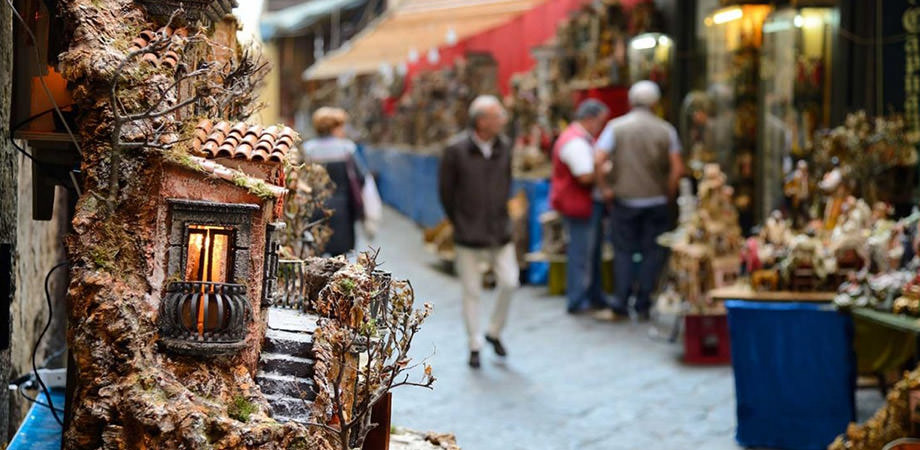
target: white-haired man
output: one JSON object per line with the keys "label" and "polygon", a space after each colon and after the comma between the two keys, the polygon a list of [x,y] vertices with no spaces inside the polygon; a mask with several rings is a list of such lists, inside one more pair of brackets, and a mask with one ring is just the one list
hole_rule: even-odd
{"label": "white-haired man", "polygon": [[598,191],[611,208],[612,236],[615,252],[614,270],[615,278],[615,293],[612,309],[616,316],[628,315],[628,302],[635,286],[636,290],[635,310],[640,320],[648,320],[651,303],[651,296],[667,257],[667,250],[657,244],[656,238],[670,228],[669,203],[676,194],[683,167],[680,142],[675,128],[651,112],[661,96],[658,86],[650,81],[638,81],[629,90],[630,113],[609,122],[596,143],[598,158]]}
{"label": "white-haired man", "polygon": [[[454,138],[444,152],[439,171],[439,193],[443,208],[453,226],[456,255],[456,268],[462,284],[463,312],[470,352],[469,365],[474,368],[480,368],[480,350],[484,338],[499,356],[506,356],[506,351],[499,337],[505,325],[513,291],[518,286],[519,272],[514,246],[511,242],[511,226],[507,206],[511,185],[511,146],[501,134],[507,119],[507,115],[500,101],[494,96],[480,96],[473,101],[469,109],[470,129]],[[495,273],[498,295],[490,323],[485,336],[480,335],[479,321],[482,284],[481,266],[485,263],[491,265]]]}

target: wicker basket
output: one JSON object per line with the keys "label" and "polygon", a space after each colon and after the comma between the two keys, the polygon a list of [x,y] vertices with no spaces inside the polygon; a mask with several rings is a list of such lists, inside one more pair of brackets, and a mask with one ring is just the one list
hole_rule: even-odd
{"label": "wicker basket", "polygon": [[231,13],[232,9],[238,5],[236,0],[138,0],[138,2],[145,6],[149,15],[157,17],[170,17],[178,8],[183,8],[185,12],[184,17],[190,20],[201,20],[208,19],[212,21],[218,21],[225,15]]}

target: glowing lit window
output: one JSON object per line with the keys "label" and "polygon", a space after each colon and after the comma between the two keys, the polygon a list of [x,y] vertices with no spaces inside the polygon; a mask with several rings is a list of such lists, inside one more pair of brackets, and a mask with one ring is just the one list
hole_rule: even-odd
{"label": "glowing lit window", "polygon": [[187,257],[185,269],[185,281],[197,281],[226,283],[230,281],[232,228],[215,226],[189,225],[188,238]]}

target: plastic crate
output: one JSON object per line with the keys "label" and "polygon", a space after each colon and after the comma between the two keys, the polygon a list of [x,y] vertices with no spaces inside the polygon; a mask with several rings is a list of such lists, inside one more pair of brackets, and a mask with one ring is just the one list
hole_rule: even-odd
{"label": "plastic crate", "polygon": [[684,362],[690,364],[727,364],[731,362],[731,350],[727,314],[719,315],[685,315],[684,320]]}
{"label": "plastic crate", "polygon": [[[552,296],[564,295],[566,291],[566,262],[562,261],[554,261],[549,263],[549,273],[547,282],[548,292]],[[601,272],[602,289],[608,294],[612,294],[614,290],[613,265],[612,260],[602,261]]]}

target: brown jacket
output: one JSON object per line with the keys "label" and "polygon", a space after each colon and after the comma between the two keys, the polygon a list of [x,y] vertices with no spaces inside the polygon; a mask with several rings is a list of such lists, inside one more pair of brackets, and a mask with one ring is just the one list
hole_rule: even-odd
{"label": "brown jacket", "polygon": [[506,139],[499,137],[494,144],[491,157],[487,159],[471,138],[472,131],[468,131],[456,136],[445,150],[441,160],[439,174],[439,192],[442,205],[446,214],[454,226],[454,237],[455,243],[462,246],[479,248],[501,246],[511,241],[511,226],[507,206],[511,185],[511,148]]}

